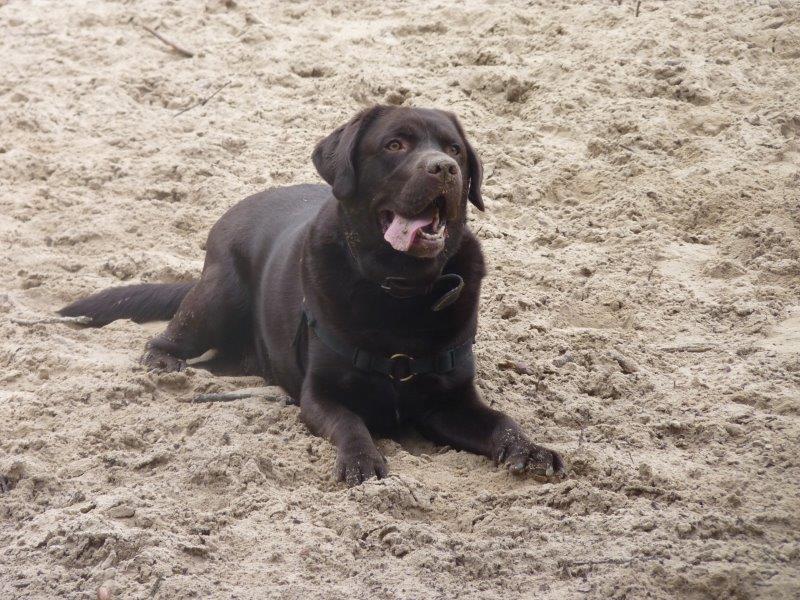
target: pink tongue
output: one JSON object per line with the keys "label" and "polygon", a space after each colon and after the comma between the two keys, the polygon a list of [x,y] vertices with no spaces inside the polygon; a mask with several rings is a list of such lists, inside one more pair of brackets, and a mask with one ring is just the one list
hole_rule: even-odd
{"label": "pink tongue", "polygon": [[384,234],[384,239],[396,250],[406,252],[411,247],[419,230],[432,223],[436,214],[435,209],[408,219],[395,213],[392,221]]}

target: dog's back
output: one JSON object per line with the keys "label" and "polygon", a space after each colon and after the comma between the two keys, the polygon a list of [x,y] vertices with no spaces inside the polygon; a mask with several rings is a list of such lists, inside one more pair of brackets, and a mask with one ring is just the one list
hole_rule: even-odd
{"label": "dog's back", "polygon": [[[279,245],[288,244],[311,221],[330,194],[330,186],[303,184],[279,188],[271,188],[248,197],[230,208],[211,229],[208,239],[206,265],[233,255],[236,269],[241,270],[243,264],[263,264],[268,261],[271,250]],[[147,283],[109,288],[76,301],[59,310],[59,315],[72,317],[85,316],[91,319],[90,326],[101,327],[119,319],[129,319],[137,323],[171,319],[196,282],[180,283]],[[240,273],[255,286],[260,273]],[[241,235],[249,230],[260,235]]]}

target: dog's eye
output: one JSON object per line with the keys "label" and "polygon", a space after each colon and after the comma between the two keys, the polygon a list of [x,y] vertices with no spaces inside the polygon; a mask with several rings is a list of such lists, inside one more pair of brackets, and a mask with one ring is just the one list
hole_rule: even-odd
{"label": "dog's eye", "polygon": [[461,151],[460,146],[457,144],[452,144],[447,147],[447,151],[450,155],[455,156],[459,155]]}
{"label": "dog's eye", "polygon": [[385,148],[390,151],[395,152],[400,151],[404,149],[403,143],[399,140],[393,139],[386,144]]}

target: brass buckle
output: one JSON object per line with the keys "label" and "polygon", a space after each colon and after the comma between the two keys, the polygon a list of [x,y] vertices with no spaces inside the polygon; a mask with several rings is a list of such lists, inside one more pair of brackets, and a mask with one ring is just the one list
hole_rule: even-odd
{"label": "brass buckle", "polygon": [[[401,382],[407,382],[416,376],[412,371],[411,364],[414,360],[411,356],[402,353],[398,353],[390,356],[390,362],[389,377],[393,380]],[[398,376],[396,373],[396,366],[399,365],[401,360],[405,360],[405,372],[408,374],[404,376]]]}

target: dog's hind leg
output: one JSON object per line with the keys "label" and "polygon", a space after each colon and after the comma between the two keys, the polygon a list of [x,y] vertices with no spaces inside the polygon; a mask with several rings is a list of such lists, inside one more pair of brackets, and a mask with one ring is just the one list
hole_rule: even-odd
{"label": "dog's hind leg", "polygon": [[228,346],[224,348],[217,348],[217,354],[210,358],[199,362],[192,362],[190,366],[208,371],[214,375],[221,376],[263,376],[269,383],[268,370],[268,362],[265,357],[259,357],[252,339],[252,334],[249,340],[239,347]]}
{"label": "dog's hind leg", "polygon": [[234,266],[221,261],[206,267],[200,280],[186,296],[164,332],[150,341],[141,362],[150,369],[161,371],[179,371],[185,368],[187,359],[198,357],[213,348],[240,348],[251,343],[252,330],[250,300]]}

